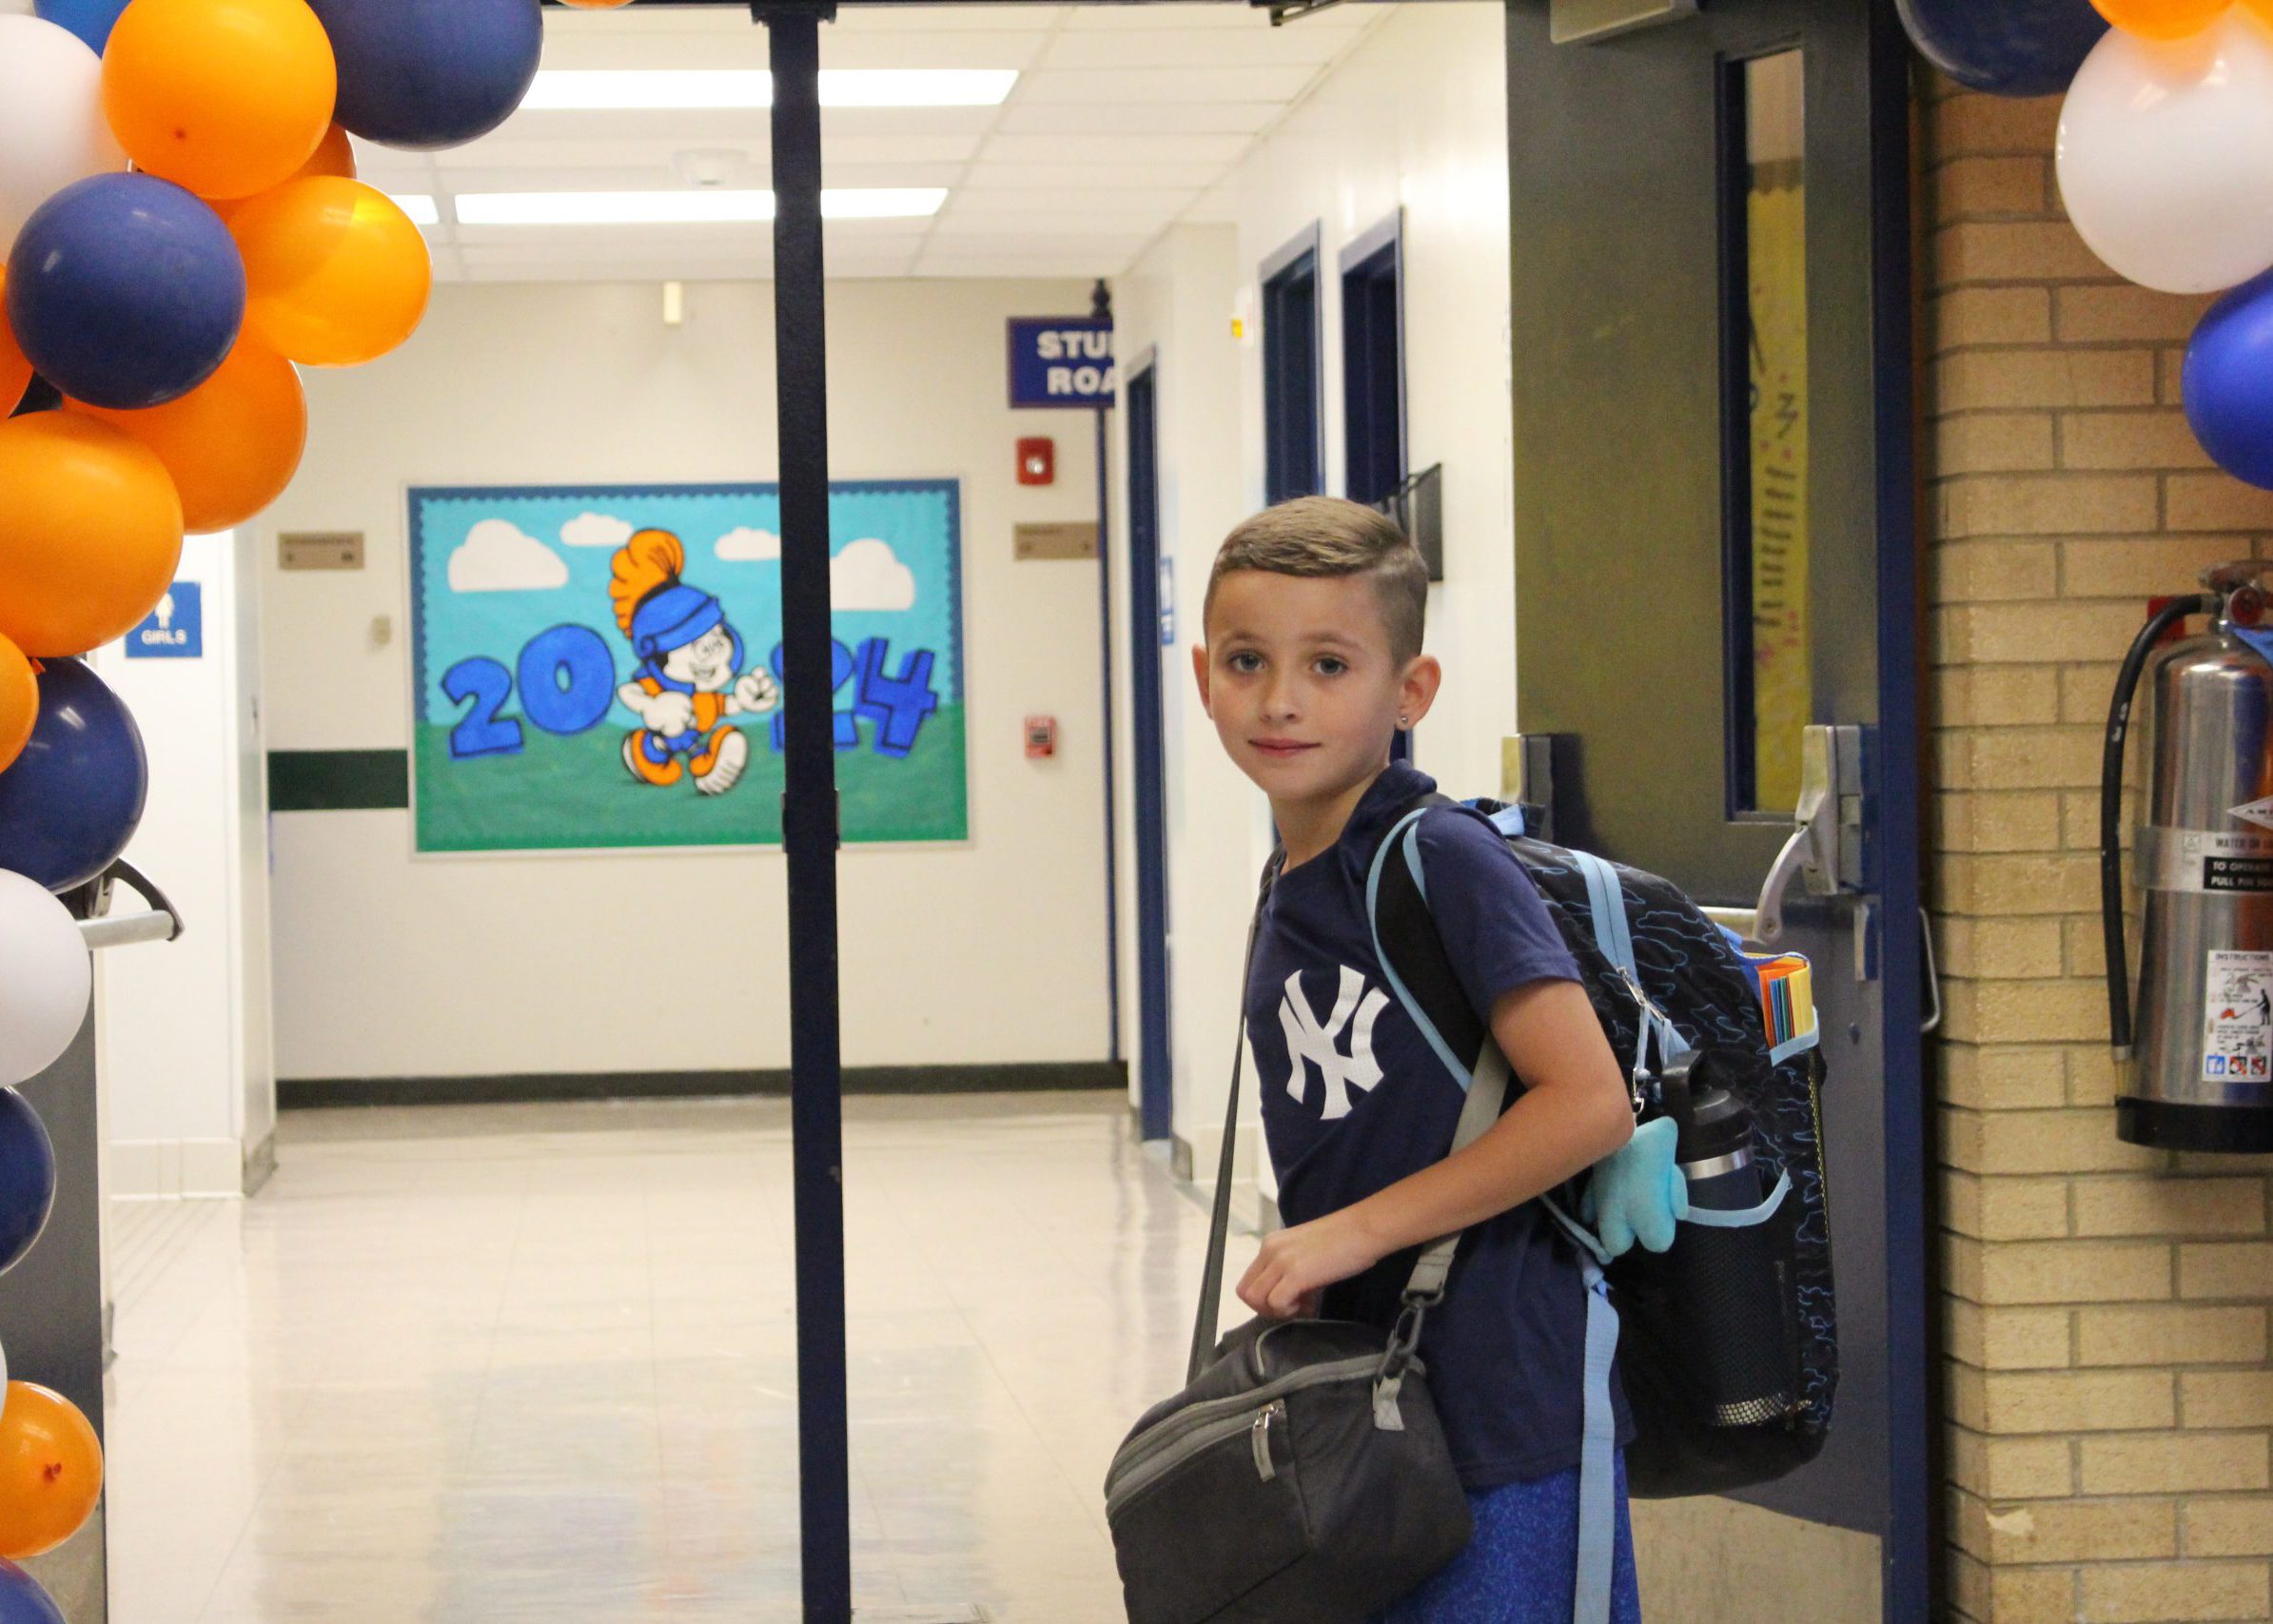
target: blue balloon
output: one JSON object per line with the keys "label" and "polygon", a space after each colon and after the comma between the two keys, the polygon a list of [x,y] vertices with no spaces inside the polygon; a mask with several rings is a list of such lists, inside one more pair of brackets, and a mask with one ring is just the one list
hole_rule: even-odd
{"label": "blue balloon", "polygon": [[2183,371],[2183,400],[2187,420],[2204,450],[2226,472],[2252,484],[2273,490],[2273,270],[2229,291],[2201,319],[2190,341]]}
{"label": "blue balloon", "polygon": [[0,868],[19,872],[58,892],[96,877],[124,851],[143,814],[147,786],[147,759],[140,732],[123,701],[80,661],[49,660],[39,677],[39,713],[30,740],[18,759],[0,774]]}
{"label": "blue balloon", "polygon": [[69,397],[102,407],[137,410],[175,400],[213,375],[236,342],[246,305],[246,277],[242,258],[221,217],[188,190],[147,174],[100,174],[69,186],[40,205],[26,222],[9,258],[6,309],[16,338],[36,370]]}
{"label": "blue balloon", "polygon": [[309,0],[331,40],[339,71],[337,122],[363,138],[400,148],[429,149],[461,145],[490,131],[517,110],[537,71],[543,32],[539,0]]}
{"label": "blue balloon", "polygon": [[[45,1226],[56,1190],[56,1164],[50,1140],[36,1112],[17,1089],[0,1087],[0,1274],[8,1271],[30,1250]],[[8,1612],[4,1575],[0,1577],[0,1624],[9,1624],[17,1614]]]}
{"label": "blue balloon", "polygon": [[2075,73],[2109,25],[2087,0],[1895,0],[1900,20],[1920,52],[1935,67],[1970,88],[2006,96],[2033,97],[2065,92]]}
{"label": "blue balloon", "polygon": [[37,16],[64,28],[83,40],[99,54],[104,50],[112,29],[128,0],[36,0],[34,10]]}

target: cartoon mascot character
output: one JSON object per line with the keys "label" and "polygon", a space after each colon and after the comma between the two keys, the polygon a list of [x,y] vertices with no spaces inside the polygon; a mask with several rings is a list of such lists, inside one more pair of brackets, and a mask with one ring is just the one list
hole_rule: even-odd
{"label": "cartoon mascot character", "polygon": [[708,796],[725,792],[740,779],[748,765],[750,742],[740,730],[724,722],[730,715],[769,714],[779,704],[779,687],[762,665],[740,674],[745,649],[716,597],[682,581],[686,552],[678,537],[649,528],[636,533],[613,558],[610,594],[617,622],[640,662],[637,677],[617,690],[617,696],[643,723],[625,736],[621,758],[634,778],[647,785],[669,786],[690,773],[695,789]]}

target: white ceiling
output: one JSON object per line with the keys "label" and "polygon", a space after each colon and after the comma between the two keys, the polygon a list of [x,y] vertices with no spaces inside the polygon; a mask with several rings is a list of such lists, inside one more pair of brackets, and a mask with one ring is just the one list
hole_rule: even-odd
{"label": "white ceiling", "polygon": [[[824,183],[831,186],[947,186],[948,202],[929,220],[832,221],[826,229],[830,273],[841,276],[1102,276],[1121,271],[1166,226],[1187,214],[1388,10],[1379,5],[1341,6],[1277,29],[1253,7],[1227,4],[850,7],[821,31],[824,68],[1016,68],[1019,82],[1000,108],[824,110]],[[769,186],[768,115],[764,110],[585,111],[521,111],[482,141],[441,154],[405,153],[357,143],[363,178],[391,192],[435,195],[442,223],[428,229],[440,281],[694,280],[768,275],[771,231],[765,225],[715,225],[655,227],[472,226],[458,225],[449,200],[458,192],[674,188],[684,185],[673,162],[684,150],[738,151],[748,161],[726,185]],[[546,68],[764,68],[767,35],[737,7],[677,9],[637,4],[617,11],[546,11]]]}

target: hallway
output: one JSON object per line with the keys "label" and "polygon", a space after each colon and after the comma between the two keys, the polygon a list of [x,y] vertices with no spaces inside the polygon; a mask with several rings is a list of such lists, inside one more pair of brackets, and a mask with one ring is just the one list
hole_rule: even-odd
{"label": "hallway", "polygon": [[[110,1444],[113,1615],[139,1624],[461,1621],[788,1620],[796,1616],[795,1443],[787,1105],[776,1100],[527,1106],[287,1113],[276,1179],[249,1203],[118,1203],[117,1342]],[[1121,1615],[1099,1487],[1110,1451],[1138,1412],[1178,1383],[1206,1216],[1135,1143],[1117,1094],[850,1100],[846,1175],[856,1581],[865,1620],[913,1604],[931,1621],[975,1604],[999,1624],[1106,1624]]]}

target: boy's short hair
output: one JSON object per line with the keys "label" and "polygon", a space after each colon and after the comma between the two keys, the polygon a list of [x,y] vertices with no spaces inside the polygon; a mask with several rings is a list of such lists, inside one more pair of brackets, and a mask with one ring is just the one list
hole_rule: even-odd
{"label": "boy's short hair", "polygon": [[1310,496],[1281,502],[1244,520],[1229,533],[1214,559],[1204,603],[1204,628],[1221,579],[1234,571],[1258,571],[1307,578],[1370,575],[1387,631],[1393,658],[1400,667],[1422,652],[1428,572],[1419,551],[1394,520],[1376,509],[1340,498]]}

